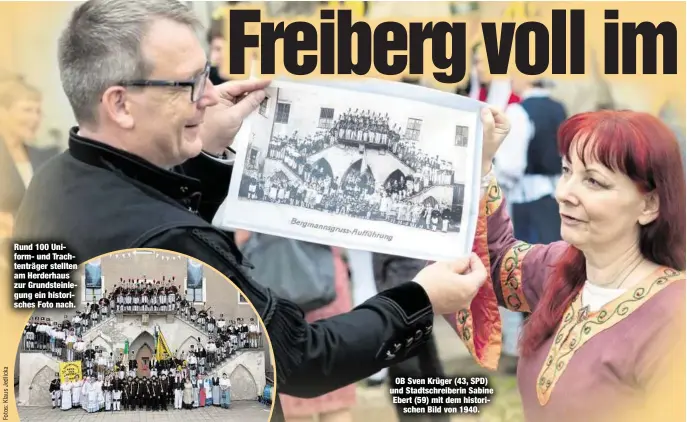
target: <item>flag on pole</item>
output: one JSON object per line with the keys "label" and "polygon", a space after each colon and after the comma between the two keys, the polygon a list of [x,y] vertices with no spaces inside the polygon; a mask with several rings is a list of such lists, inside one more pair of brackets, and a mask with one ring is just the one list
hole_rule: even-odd
{"label": "flag on pole", "polygon": [[168,346],[163,334],[161,330],[157,326],[156,358],[158,362],[172,357],[172,354]]}
{"label": "flag on pole", "polygon": [[360,172],[361,177],[365,175],[367,171],[368,164],[367,163],[367,159],[366,155],[367,149],[365,145],[361,144],[362,148],[362,154]]}
{"label": "flag on pole", "polygon": [[130,340],[126,339],[124,345],[124,350],[123,354],[126,356],[128,356],[129,352],[129,341]]}

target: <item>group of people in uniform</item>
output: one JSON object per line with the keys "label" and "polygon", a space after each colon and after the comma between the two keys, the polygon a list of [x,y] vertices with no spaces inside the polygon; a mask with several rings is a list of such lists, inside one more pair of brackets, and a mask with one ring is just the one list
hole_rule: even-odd
{"label": "group of people in uniform", "polygon": [[[205,312],[201,311],[194,316],[188,315],[189,321],[199,329],[209,333],[208,341],[204,345],[199,336],[197,345],[190,345],[189,351],[176,352],[173,360],[158,361],[153,358],[147,366],[153,376],[160,374],[174,374],[177,367],[187,367],[192,378],[199,374],[205,375],[241,349],[262,347],[262,334],[254,317],[246,324],[242,317],[235,320],[225,321],[222,313],[217,321]],[[44,323],[36,323],[37,317],[33,317],[26,326],[24,334],[24,345],[26,351],[41,351],[48,352],[60,359],[68,362],[81,361],[83,374],[87,376],[103,377],[110,372],[122,380],[126,376],[137,376],[138,363],[132,350],[127,365],[122,364],[120,359],[100,347],[73,335],[73,331],[64,341],[54,336],[56,329],[48,333],[51,337],[46,341],[41,327],[49,327]],[[38,334],[40,342],[34,340]],[[63,324],[70,323],[67,319]]]}
{"label": "group of people in uniform", "polygon": [[180,365],[175,372],[162,370],[160,375],[123,377],[120,371],[118,377],[114,371],[96,376],[86,376],[83,380],[75,376],[71,376],[63,383],[58,372],[49,387],[53,409],[69,410],[80,407],[89,413],[129,410],[167,411],[170,407],[174,409],[190,409],[209,406],[217,406],[228,409],[231,403],[231,383],[226,373],[211,376],[198,374],[192,377],[187,367]]}
{"label": "group of people in uniform", "polygon": [[229,408],[231,400],[230,390],[231,384],[225,372],[219,375],[215,369],[220,367],[223,361],[233,356],[237,350],[246,347],[257,347],[261,334],[254,317],[246,324],[242,318],[226,323],[222,313],[216,321],[209,312],[201,310],[192,318],[189,311],[188,319],[200,329],[213,333],[204,345],[198,337],[198,344],[190,346],[188,351],[175,351],[175,355],[159,361],[153,356],[149,361],[141,362],[137,361],[135,351],[131,349],[127,360],[121,353],[117,356],[97,346],[84,343],[80,337],[69,361],[80,361],[82,378],[70,374],[65,382],[60,382],[59,373],[49,386],[53,407],[63,409],[82,408],[88,412],[130,410],[142,409],[149,410],[167,410],[169,405],[175,409],[204,407],[213,405]]}
{"label": "group of people in uniform", "polygon": [[86,345],[66,314],[62,322],[55,321],[51,321],[51,318],[34,316],[30,318],[25,327],[22,336],[22,351],[40,351],[49,353],[53,356],[69,361],[77,359],[77,356],[81,356],[86,350]]}
{"label": "group of people in uniform", "polygon": [[53,407],[67,410],[74,408],[82,408],[88,412],[130,410],[147,410],[151,411],[201,407],[214,405],[229,408],[231,402],[230,381],[226,373],[219,374],[215,369],[219,367],[223,360],[232,356],[237,350],[234,343],[228,342],[217,347],[215,340],[210,340],[204,347],[198,337],[198,345],[190,345],[190,351],[176,351],[174,355],[158,361],[154,356],[148,361],[138,361],[134,349],[129,352],[127,360],[122,352],[117,357],[97,346],[92,348],[90,343],[81,358],[83,379],[74,375],[65,376],[68,380],[62,383],[58,373],[49,386]]}
{"label": "group of people in uniform", "polygon": [[219,318],[215,318],[213,311],[204,308],[198,311],[195,307],[183,307],[179,315],[182,318],[188,321],[201,330],[209,334],[211,340],[220,348],[220,344],[229,343],[233,345],[236,349],[245,348],[258,348],[262,347],[262,333],[259,325],[253,317],[247,322],[242,318],[238,318],[234,320],[225,321],[224,314],[220,314]]}
{"label": "group of people in uniform", "polygon": [[176,285],[174,275],[169,280],[163,275],[161,280],[147,280],[145,276],[141,279],[120,279],[120,284],[114,286],[113,292],[109,294],[108,298],[113,311],[127,313],[134,313],[143,312],[147,313],[156,312],[175,312],[179,310],[185,300],[180,293],[180,287]]}
{"label": "group of people in uniform", "polygon": [[[448,200],[421,201],[420,194],[435,186],[453,186],[455,174],[452,163],[435,155],[430,155],[417,146],[417,139],[402,139],[400,126],[390,123],[389,115],[369,110],[349,109],[336,119],[320,125],[329,129],[319,131],[313,136],[300,136],[297,130],[290,136],[274,135],[270,141],[267,153],[269,158],[283,162],[298,178],[281,171],[268,175],[263,174],[261,168],[246,165],[239,192],[239,197],[279,204],[291,205],[336,214],[429,230],[446,232],[459,230],[462,204],[453,204],[453,198]],[[366,148],[381,149],[393,155],[412,170],[406,174],[400,171],[394,173],[385,181],[376,181],[374,175],[364,159],[349,169],[340,179],[332,174],[330,166],[320,160],[309,163],[307,157],[337,143],[344,148],[356,147],[363,153]]]}
{"label": "group of people in uniform", "polygon": [[323,150],[335,144],[335,139],[327,135],[327,130],[321,130],[312,135],[307,135],[301,138],[296,130],[290,136],[286,135],[275,134],[269,141],[268,157],[283,162],[289,166],[292,170],[297,171],[298,168],[297,163],[293,162],[291,158],[300,157],[307,157]]}
{"label": "group of people in uniform", "polygon": [[[68,362],[81,362],[81,374],[66,374],[62,383],[58,373],[49,388],[53,407],[63,409],[82,408],[88,412],[146,409],[146,410],[189,409],[213,405],[229,408],[231,400],[230,390],[231,384],[226,373],[217,373],[223,362],[242,348],[262,348],[262,332],[255,318],[226,320],[223,313],[217,319],[211,309],[200,309],[180,295],[174,277],[167,279],[163,276],[162,280],[132,279],[120,281],[109,294],[105,291],[102,298],[86,304],[83,311],[79,311],[70,319],[66,314],[62,322],[53,321],[48,317],[33,316],[25,327],[22,343],[26,351],[42,351]],[[154,356],[148,361],[137,360],[133,349],[128,356],[117,355],[83,340],[86,330],[95,326],[111,315],[118,313],[172,312],[209,336],[204,344],[199,336],[197,345],[191,345],[188,351],[176,351],[173,357],[158,361]]]}
{"label": "group of people in uniform", "polygon": [[347,142],[362,143],[384,146],[393,145],[399,141],[401,137],[401,127],[397,124],[391,124],[388,113],[382,116],[381,112],[376,112],[369,110],[361,110],[357,109],[353,111],[349,107],[333,124],[330,130],[329,134],[341,143]]}

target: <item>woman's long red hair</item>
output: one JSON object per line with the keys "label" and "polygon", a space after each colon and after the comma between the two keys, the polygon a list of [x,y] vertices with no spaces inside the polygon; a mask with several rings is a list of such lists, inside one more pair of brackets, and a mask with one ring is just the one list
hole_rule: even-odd
{"label": "woman's long red hair", "polygon": [[[685,175],[678,143],[670,129],[654,116],[644,113],[629,111],[599,111],[575,115],[562,124],[558,132],[559,154],[568,158],[574,152],[582,161],[593,160],[613,170],[628,175],[642,192],[656,191],[660,200],[659,215],[655,221],[640,228],[640,250],[645,258],[659,264],[683,271],[685,267],[685,218]],[[566,310],[584,285],[586,278],[586,266],[583,252],[570,245],[561,258],[555,265],[539,303],[525,325],[520,345],[521,356],[528,357],[553,335]]]}

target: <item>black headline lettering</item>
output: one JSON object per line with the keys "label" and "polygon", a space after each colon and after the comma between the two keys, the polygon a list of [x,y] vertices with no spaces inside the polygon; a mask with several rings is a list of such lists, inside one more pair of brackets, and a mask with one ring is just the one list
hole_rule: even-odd
{"label": "black headline lettering", "polygon": [[[276,74],[276,50],[278,41],[283,41],[284,67],[289,74],[301,76],[312,74],[320,65],[320,73],[324,75],[364,75],[370,72],[373,66],[380,73],[387,76],[402,75],[409,68],[411,74],[420,75],[424,73],[424,42],[431,40],[432,61],[435,67],[446,72],[434,72],[434,76],[441,82],[452,83],[461,81],[466,73],[466,23],[410,23],[409,29],[397,22],[383,22],[372,29],[366,21],[353,22],[351,10],[322,10],[320,14],[318,47],[318,29],[311,22],[261,22],[261,10],[238,9],[229,11],[229,70],[231,74],[246,74],[247,48],[259,48],[261,61],[261,74]],[[260,35],[246,34],[247,24],[260,22]],[[450,40],[451,54],[445,54]],[[355,50],[353,43],[354,35],[356,40]],[[302,53],[302,63],[298,57]],[[353,60],[354,50],[357,57]]]}
{"label": "black headline lettering", "polygon": [[606,21],[604,30],[605,36],[604,42],[605,58],[605,74],[619,74],[619,56],[620,48],[619,39],[622,38],[622,74],[637,74],[637,39],[640,35],[643,41],[642,48],[643,57],[642,64],[642,74],[657,74],[658,60],[657,56],[658,48],[658,35],[662,37],[663,53],[662,74],[677,74],[677,28],[672,22],[663,22],[658,25],[648,22],[642,22],[638,24],[633,22],[626,22],[622,24],[622,31],[619,31],[617,22],[611,22],[619,19],[619,10],[605,10],[605,17]]}
{"label": "black headline lettering", "polygon": [[72,282],[72,272],[78,268],[76,261],[76,256],[70,253],[65,246],[59,243],[15,243],[13,249],[13,305],[14,309],[59,308],[74,308],[76,284]]}
{"label": "black headline lettering", "polygon": [[[264,21],[261,9],[229,9],[229,72],[235,75],[247,75],[246,63],[251,50],[259,51],[262,75],[275,75],[282,66],[288,74],[302,76],[314,74],[323,75],[366,75],[374,70],[382,75],[394,77],[429,73],[425,59],[425,48],[430,48],[432,72],[436,80],[443,83],[458,83],[466,76],[468,65],[466,22],[398,22],[390,21],[372,24],[364,20],[353,22],[351,10],[342,9],[322,9],[316,21],[272,22]],[[507,74],[512,62],[520,73],[534,76],[549,72],[555,75],[577,75],[585,73],[585,10],[552,10],[550,26],[535,21],[494,23],[485,21],[481,24],[483,43],[486,50],[491,74]],[[618,10],[607,10],[605,17],[605,74],[619,74],[620,44],[622,39],[622,74],[636,74],[638,37],[642,36],[642,74],[658,74],[657,42],[660,34],[663,44],[662,74],[677,74],[677,29],[672,22],[663,22],[657,25],[650,22],[624,22],[619,32]],[[257,34],[249,33],[248,28],[254,26],[260,29]],[[277,57],[283,57],[283,63],[277,63]]]}

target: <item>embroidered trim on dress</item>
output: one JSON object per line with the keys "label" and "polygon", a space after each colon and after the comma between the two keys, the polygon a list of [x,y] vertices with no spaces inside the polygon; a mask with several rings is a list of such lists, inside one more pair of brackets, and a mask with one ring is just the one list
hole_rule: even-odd
{"label": "embroidered trim on dress", "polygon": [[613,326],[628,316],[648,300],[673,282],[686,279],[684,273],[670,268],[662,267],[647,278],[648,281],[641,283],[604,307],[599,311],[586,314],[583,318],[579,318],[579,312],[582,308],[581,294],[577,296],[564,315],[561,324],[557,331],[544,365],[539,375],[537,385],[537,394],[539,402],[542,406],[547,404],[554,388],[576,351],[590,339],[594,336]]}
{"label": "embroidered trim on dress", "polygon": [[495,178],[496,177],[492,177],[490,182],[485,191],[484,199],[486,199],[485,206],[485,215],[488,217],[495,213],[498,209],[503,201],[503,196],[502,191]]}
{"label": "embroidered trim on dress", "polygon": [[526,299],[522,284],[522,266],[525,256],[532,250],[533,245],[523,242],[519,242],[507,252],[501,264],[500,275],[501,287],[504,300],[506,306],[509,310],[521,312],[531,312],[531,308]]}
{"label": "embroidered trim on dress", "polygon": [[[447,318],[470,353],[479,365],[490,370],[496,370],[497,368],[502,345],[501,336],[501,323],[497,299],[490,276],[472,301],[469,309],[464,309],[452,315]],[[492,177],[487,192],[492,195],[485,194],[481,199],[479,207],[480,211],[473,250],[481,259],[486,268],[491,268],[487,237],[487,217],[497,210],[500,203],[501,191],[496,183],[496,179]]]}

